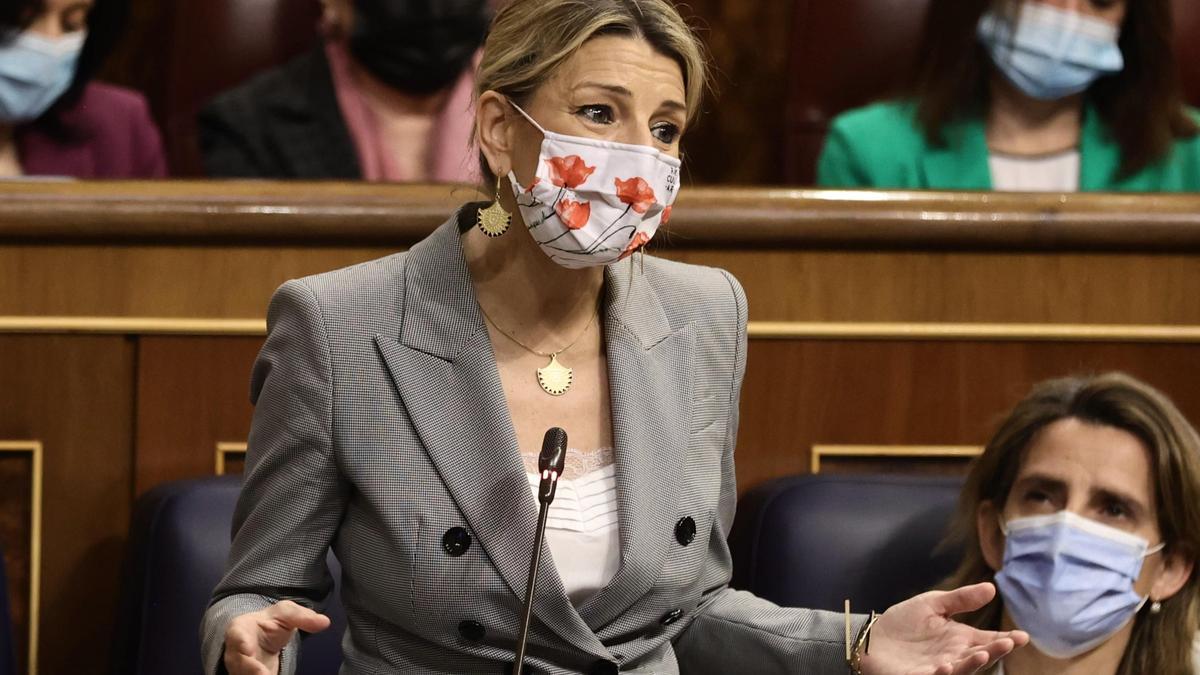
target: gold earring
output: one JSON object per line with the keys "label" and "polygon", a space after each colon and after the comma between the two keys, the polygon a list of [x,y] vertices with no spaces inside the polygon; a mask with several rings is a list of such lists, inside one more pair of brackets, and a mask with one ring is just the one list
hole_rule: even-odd
{"label": "gold earring", "polygon": [[511,215],[502,205],[500,199],[500,186],[502,178],[498,176],[496,186],[495,201],[485,208],[479,208],[477,218],[477,225],[482,232],[489,237],[496,238],[507,232],[511,223]]}

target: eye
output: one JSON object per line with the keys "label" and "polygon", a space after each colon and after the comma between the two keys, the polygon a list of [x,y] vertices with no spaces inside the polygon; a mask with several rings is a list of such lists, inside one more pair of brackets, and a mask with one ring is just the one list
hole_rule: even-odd
{"label": "eye", "polygon": [[657,140],[667,145],[671,145],[678,139],[681,134],[679,127],[673,123],[667,122],[661,122],[654,125],[651,129],[652,133]]}
{"label": "eye", "polygon": [[1027,492],[1024,498],[1026,502],[1037,504],[1046,503],[1050,501],[1049,495],[1042,491],[1034,489]]}
{"label": "eye", "polygon": [[70,33],[83,30],[87,27],[87,23],[91,10],[91,5],[86,3],[77,3],[63,10],[60,16],[60,21],[62,29],[64,33]]}
{"label": "eye", "polygon": [[1118,501],[1111,501],[1104,504],[1103,509],[1103,514],[1107,517],[1117,519],[1121,519],[1130,517],[1131,513],[1129,508],[1124,504]]}
{"label": "eye", "polygon": [[610,106],[602,104],[589,104],[578,107],[575,114],[582,117],[592,124],[607,125],[614,123],[612,108]]}

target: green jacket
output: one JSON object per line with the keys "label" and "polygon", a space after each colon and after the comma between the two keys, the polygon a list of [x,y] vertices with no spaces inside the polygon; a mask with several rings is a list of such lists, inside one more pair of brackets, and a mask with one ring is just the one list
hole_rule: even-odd
{"label": "green jacket", "polygon": [[[948,125],[944,131],[945,147],[930,145],[914,119],[914,107],[911,103],[885,102],[846,112],[835,119],[818,164],[818,184],[822,186],[912,189],[992,190],[984,121],[978,118],[965,120]],[[1100,117],[1089,107],[1085,111],[1080,143],[1081,166],[1080,191],[1117,191],[1172,192],[1200,191],[1200,136],[1177,140],[1168,156],[1133,176],[1119,180],[1115,177],[1120,163],[1120,149],[1109,136]],[[1199,123],[1200,114],[1190,111]]]}

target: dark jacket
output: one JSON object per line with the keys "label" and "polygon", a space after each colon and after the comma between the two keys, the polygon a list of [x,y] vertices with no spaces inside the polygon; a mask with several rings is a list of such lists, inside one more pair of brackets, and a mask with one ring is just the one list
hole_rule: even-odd
{"label": "dark jacket", "polygon": [[203,109],[198,118],[200,141],[206,172],[210,177],[230,177],[296,179],[358,179],[362,177],[356,150],[338,104],[329,64],[322,47],[318,47],[284,65],[257,75],[249,81],[219,95]]}

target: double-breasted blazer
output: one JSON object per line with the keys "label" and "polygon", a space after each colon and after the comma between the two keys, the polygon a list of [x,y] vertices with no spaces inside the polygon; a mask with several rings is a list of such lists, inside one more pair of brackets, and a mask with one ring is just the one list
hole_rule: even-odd
{"label": "double-breasted blazer", "polygon": [[[538,508],[531,494],[487,331],[462,254],[460,232],[473,223],[476,205],[470,205],[408,252],[283,284],[270,302],[268,336],[253,369],[251,391],[256,404],[242,492],[235,514],[230,562],[201,626],[206,672],[218,670],[225,627],[232,617],[286,598],[318,609],[331,587],[325,552],[332,546],[342,565],[342,595],[349,629],[343,639],[344,673],[502,673],[512,663]],[[732,568],[726,538],[735,510],[734,446],[746,349],[746,301],[738,282],[727,272],[648,257],[642,262],[625,261],[606,268],[602,326],[608,363],[619,509],[620,567],[609,585],[577,606],[569,600],[548,548],[543,552],[527,664],[537,673],[639,672],[650,673],[843,673],[844,631],[841,615],[780,607],[728,586]],[[442,544],[446,531],[460,526],[470,535],[470,546],[451,555]],[[676,536],[676,523],[686,517],[696,524],[694,540]],[[300,639],[284,650],[284,673],[293,669]],[[457,628],[462,621],[477,621],[484,629],[467,638]]]}

